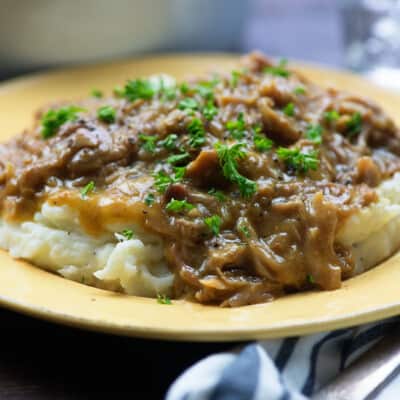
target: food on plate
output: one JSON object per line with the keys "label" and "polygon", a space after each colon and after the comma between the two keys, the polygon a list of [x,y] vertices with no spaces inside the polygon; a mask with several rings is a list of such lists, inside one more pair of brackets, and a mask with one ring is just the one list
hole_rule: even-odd
{"label": "food on plate", "polygon": [[400,139],[396,125],[373,101],[333,89],[319,87],[281,61],[276,64],[260,54],[254,53],[244,57],[235,70],[192,78],[179,83],[166,74],[129,80],[108,97],[96,88],[87,100],[55,103],[38,111],[33,127],[0,146],[0,246],[12,255],[81,283],[134,295],[154,297],[162,304],[171,304],[171,298],[185,298],[202,303],[235,306],[264,302],[289,293],[316,288],[326,290],[339,288],[343,280],[365,271],[391,255],[400,247],[400,182]]}

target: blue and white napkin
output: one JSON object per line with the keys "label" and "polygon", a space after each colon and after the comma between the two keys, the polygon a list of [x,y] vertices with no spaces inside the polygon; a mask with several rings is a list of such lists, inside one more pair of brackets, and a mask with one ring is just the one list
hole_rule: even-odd
{"label": "blue and white napkin", "polygon": [[[277,340],[262,341],[251,343],[230,352],[212,355],[198,362],[182,374],[173,384],[167,393],[166,400],[304,400],[331,381],[351,363],[399,323],[398,317],[381,322],[348,329],[344,329],[301,337],[294,337]],[[400,375],[387,385],[377,399],[400,399]]]}

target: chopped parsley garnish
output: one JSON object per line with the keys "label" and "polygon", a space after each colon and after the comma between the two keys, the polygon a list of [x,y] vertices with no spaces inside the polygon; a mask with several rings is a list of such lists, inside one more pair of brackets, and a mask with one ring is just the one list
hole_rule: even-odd
{"label": "chopped parsley garnish", "polygon": [[132,239],[134,235],[133,231],[129,229],[126,229],[122,231],[122,235],[128,240]]}
{"label": "chopped parsley garnish", "polygon": [[198,85],[197,85],[196,89],[197,93],[199,93],[200,96],[209,101],[213,100],[214,96],[213,88],[210,86],[203,83]]}
{"label": "chopped parsley garnish", "polygon": [[259,133],[255,133],[254,136],[253,140],[254,142],[254,146],[258,151],[263,152],[270,150],[274,144],[272,140]]}
{"label": "chopped parsley garnish", "polygon": [[177,182],[183,179],[186,173],[186,167],[173,167],[175,175],[174,178],[174,182]]}
{"label": "chopped parsley garnish", "polygon": [[242,72],[235,70],[231,72],[231,79],[230,84],[234,89],[237,86],[240,76],[241,78]]}
{"label": "chopped parsley garnish", "polygon": [[257,125],[253,126],[254,135],[253,140],[254,142],[254,146],[258,151],[263,152],[270,150],[274,144],[273,141],[262,134],[262,129],[261,125]]}
{"label": "chopped parsley garnish", "polygon": [[178,164],[184,161],[189,157],[189,153],[185,152],[183,153],[169,156],[167,159],[167,163],[174,165],[174,164]]}
{"label": "chopped parsley garnish", "polygon": [[212,79],[214,80],[199,83],[196,87],[196,91],[200,96],[209,101],[213,100],[214,96],[214,87],[218,84],[219,80],[217,79]]}
{"label": "chopped parsley garnish", "polygon": [[116,113],[116,109],[110,106],[101,106],[97,111],[97,115],[99,119],[103,121],[108,123],[112,123],[115,121]]}
{"label": "chopped parsley garnish", "polygon": [[173,178],[172,178],[163,171],[154,174],[153,176],[155,179],[155,185],[157,189],[160,193],[164,193],[166,189],[170,184],[174,182]]}
{"label": "chopped parsley garnish", "polygon": [[103,96],[103,92],[98,89],[94,88],[91,92],[91,96],[97,98],[102,98]]}
{"label": "chopped parsley garnish", "polygon": [[314,275],[309,274],[307,274],[307,281],[312,284],[316,283],[315,282],[315,280],[313,276]]}
{"label": "chopped parsley garnish", "polygon": [[257,124],[253,126],[253,130],[255,134],[260,134],[262,131],[262,126],[261,124]]}
{"label": "chopped parsley garnish", "polygon": [[309,125],[307,129],[305,134],[307,139],[308,139],[317,144],[321,144],[322,142],[322,136],[323,130],[321,126],[317,124],[318,125]]}
{"label": "chopped parsley garnish", "polygon": [[195,206],[185,200],[177,200],[173,198],[172,198],[166,206],[166,210],[169,211],[174,212],[178,212],[189,211],[196,207]]}
{"label": "chopped parsley garnish", "polygon": [[338,120],[340,116],[338,112],[336,110],[332,110],[324,113],[324,118],[329,122],[333,122]]}
{"label": "chopped parsley garnish", "polygon": [[154,77],[150,78],[150,82],[154,91],[154,94],[159,93],[161,101],[165,101],[172,100],[176,98],[176,89],[177,91],[176,85],[174,81],[171,82],[168,78],[166,80],[164,76],[152,76]]}
{"label": "chopped parsley garnish", "polygon": [[159,144],[163,147],[168,150],[174,150],[176,147],[176,142],[178,138],[179,137],[175,134],[169,134],[166,138],[160,141]]}
{"label": "chopped parsley garnish", "polygon": [[222,191],[218,190],[217,190],[214,188],[210,189],[207,193],[213,196],[220,202],[224,202],[226,200],[226,196],[224,195]]}
{"label": "chopped parsley garnish", "polygon": [[247,226],[243,224],[239,226],[239,230],[244,234],[246,238],[250,238],[251,234],[250,236],[250,231],[248,227],[249,226]]}
{"label": "chopped parsley garnish", "polygon": [[145,151],[150,153],[154,153],[156,148],[156,142],[158,138],[157,136],[139,134],[139,139],[143,142],[143,146],[142,147]]}
{"label": "chopped parsley garnish", "polygon": [[291,117],[294,116],[295,110],[295,108],[294,103],[290,102],[283,108],[283,113],[287,116]]}
{"label": "chopped parsley garnish", "polygon": [[189,134],[189,145],[192,147],[196,148],[200,147],[204,144],[206,140],[205,135],[205,130],[203,124],[201,120],[197,118],[194,118],[189,124],[187,127]]}
{"label": "chopped parsley garnish", "polygon": [[217,108],[212,101],[208,101],[204,107],[203,108],[202,112],[205,118],[210,121],[211,120],[218,114],[218,110]]}
{"label": "chopped parsley garnish", "polygon": [[43,139],[47,139],[55,135],[57,131],[62,125],[68,121],[75,121],[77,118],[77,114],[86,110],[80,107],[75,106],[70,106],[61,107],[57,110],[52,109],[48,111],[42,116],[41,121],[42,128],[41,129],[41,135]]}
{"label": "chopped parsley garnish", "polygon": [[151,206],[154,202],[155,201],[155,197],[154,194],[150,193],[148,194],[147,194],[144,200],[144,201],[147,206]]}
{"label": "chopped parsley garnish", "polygon": [[81,194],[82,199],[84,199],[87,195],[95,190],[95,182],[93,181],[91,181],[83,187],[80,192]]}
{"label": "chopped parsley garnish", "polygon": [[229,147],[225,144],[217,143],[215,146],[222,169],[225,178],[234,183],[238,185],[241,196],[247,198],[252,196],[256,192],[257,188],[256,182],[253,181],[245,177],[239,173],[237,167],[238,167],[237,162],[238,159],[242,159],[246,156],[244,151],[242,149],[244,145],[243,143],[237,143]]}
{"label": "chopped parsley garnish", "polygon": [[154,86],[150,80],[146,79],[136,79],[132,80],[129,80],[126,84],[121,94],[125,97],[130,101],[134,101],[140,99],[148,100],[152,99],[156,92]]}
{"label": "chopped parsley garnish", "polygon": [[286,68],[288,61],[285,59],[281,59],[278,65],[274,66],[265,67],[264,70],[265,73],[268,73],[276,76],[280,76],[286,78],[290,76],[290,72]]}
{"label": "chopped parsley garnish", "polygon": [[288,167],[293,168],[296,172],[300,173],[304,173],[310,170],[317,170],[319,163],[318,155],[317,151],[303,152],[298,148],[287,148],[281,147],[277,149],[277,154],[279,158],[285,162]]}
{"label": "chopped parsley garnish", "polygon": [[157,303],[165,305],[172,305],[171,299],[166,295],[157,293]]}
{"label": "chopped parsley garnish", "polygon": [[124,97],[125,93],[124,87],[123,89],[121,86],[115,86],[113,90],[114,95],[119,98]]}
{"label": "chopped parsley garnish", "polygon": [[183,82],[179,87],[179,89],[182,94],[187,94],[189,91],[190,90],[188,84],[185,82]]}
{"label": "chopped parsley garnish", "polygon": [[220,228],[222,223],[222,219],[217,215],[215,215],[208,217],[204,218],[204,221],[206,225],[211,231],[216,237],[220,232]]}
{"label": "chopped parsley garnish", "polygon": [[229,121],[226,123],[226,127],[230,133],[233,138],[237,140],[240,140],[244,138],[246,130],[246,125],[244,119],[244,113],[240,112],[238,116],[237,120]]}
{"label": "chopped parsley garnish", "polygon": [[164,87],[160,90],[161,96],[161,100],[165,101],[170,100],[174,100],[176,97],[176,88],[175,86],[173,87]]}
{"label": "chopped parsley garnish", "polygon": [[199,109],[199,105],[197,101],[195,99],[191,98],[185,98],[178,103],[178,109],[192,112],[191,111],[197,110]]}
{"label": "chopped parsley garnish", "polygon": [[186,168],[184,167],[175,167],[174,170],[174,176],[168,175],[163,171],[160,171],[154,174],[153,173],[154,180],[155,178],[155,183],[154,183],[157,189],[160,193],[164,193],[168,186],[173,183],[176,183],[182,180],[186,172]]}
{"label": "chopped parsley garnish", "polygon": [[347,135],[351,137],[360,133],[362,129],[362,120],[361,113],[359,112],[355,112],[347,122],[346,124],[347,130]]}
{"label": "chopped parsley garnish", "polygon": [[294,94],[301,95],[306,94],[306,88],[302,86],[297,86],[299,87],[296,87],[293,91]]}
{"label": "chopped parsley garnish", "polygon": [[127,229],[126,229],[119,233],[115,233],[115,237],[120,241],[129,240],[133,239],[134,235],[134,234],[133,230]]}

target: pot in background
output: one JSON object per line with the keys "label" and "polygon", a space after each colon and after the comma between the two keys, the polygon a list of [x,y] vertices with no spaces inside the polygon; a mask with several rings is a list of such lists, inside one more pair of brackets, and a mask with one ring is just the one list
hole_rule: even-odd
{"label": "pot in background", "polygon": [[91,62],[155,51],[199,51],[214,50],[231,51],[237,49],[240,42],[241,32],[246,14],[248,2],[244,0],[83,0],[18,0],[0,0],[0,75],[58,65]]}

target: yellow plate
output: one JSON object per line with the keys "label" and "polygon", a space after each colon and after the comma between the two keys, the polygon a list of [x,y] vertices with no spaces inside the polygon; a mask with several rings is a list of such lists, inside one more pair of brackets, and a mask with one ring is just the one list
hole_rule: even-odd
{"label": "yellow plate", "polygon": [[[400,313],[400,255],[395,256],[369,272],[345,282],[340,290],[325,292],[311,292],[292,295],[267,304],[255,305],[232,309],[205,306],[184,301],[173,301],[173,305],[160,305],[155,300],[112,293],[73,282],[39,269],[27,263],[14,260],[5,252],[0,252],[0,303],[4,306],[33,316],[76,327],[125,335],[178,340],[221,341],[290,336],[350,326],[388,317]],[[238,59],[232,56],[202,55],[198,56],[167,56],[126,61],[54,72],[17,79],[0,85],[0,139],[4,140],[17,133],[30,125],[33,112],[42,105],[57,99],[72,99],[87,95],[93,87],[109,91],[116,85],[124,82],[127,78],[163,72],[182,78],[189,72],[194,74],[218,67],[231,69]],[[388,113],[399,120],[399,98],[395,95],[384,91],[351,74],[316,67],[300,66],[305,75],[323,85],[330,85],[372,98],[382,105]]]}

